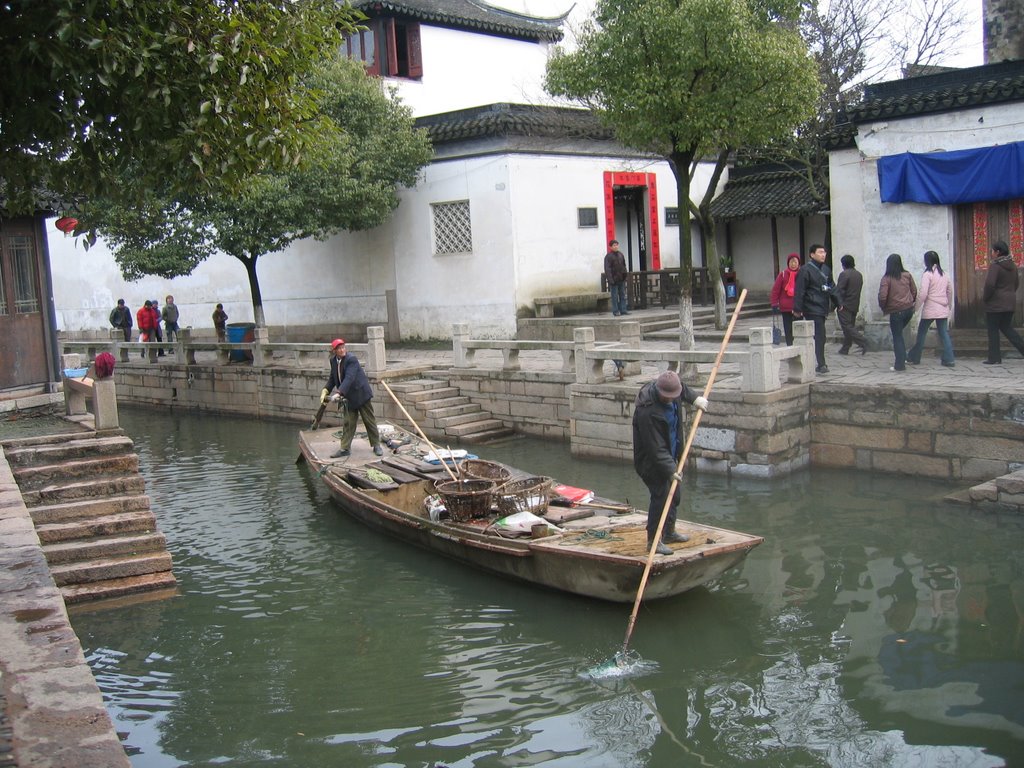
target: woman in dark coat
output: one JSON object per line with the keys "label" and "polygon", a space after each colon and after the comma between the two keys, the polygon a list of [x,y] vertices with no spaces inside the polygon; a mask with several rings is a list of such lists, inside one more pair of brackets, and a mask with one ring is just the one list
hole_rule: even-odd
{"label": "woman in dark coat", "polygon": [[1016,265],[1009,253],[1007,244],[1003,241],[994,241],[991,248],[992,261],[987,272],[983,292],[983,303],[985,311],[988,336],[988,357],[982,363],[990,365],[1001,363],[1000,332],[1024,357],[1024,340],[1011,325],[1016,305],[1016,294],[1019,283],[1019,277]]}

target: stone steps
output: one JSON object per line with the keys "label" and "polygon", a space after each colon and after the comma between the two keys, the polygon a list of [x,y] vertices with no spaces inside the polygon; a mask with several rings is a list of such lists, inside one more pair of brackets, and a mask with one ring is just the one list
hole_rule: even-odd
{"label": "stone steps", "polygon": [[38,531],[39,524],[56,523],[83,518],[90,518],[150,509],[150,498],[145,495],[123,495],[107,498],[84,499],[32,507],[29,511]]}
{"label": "stone steps", "polygon": [[75,605],[91,601],[115,598],[146,593],[155,594],[160,597],[177,595],[176,580],[170,570],[158,572],[63,586],[61,590],[65,603],[69,605]]}
{"label": "stone steps", "polygon": [[77,562],[68,562],[51,565],[51,573],[57,586],[61,587],[85,583],[170,571],[171,567],[171,558],[168,552],[154,552],[150,553],[103,557]]}
{"label": "stone steps", "polygon": [[[165,554],[166,542],[164,535],[157,531],[137,534],[116,536],[108,535],[44,545],[43,550],[50,565],[80,565],[87,571],[93,567],[97,561],[112,558],[133,559],[137,555]],[[85,578],[73,578],[74,583],[94,580]]]}
{"label": "stone steps", "polygon": [[69,521],[40,524],[35,525],[37,535],[44,546],[49,544],[136,532],[151,532],[157,529],[155,516],[150,510],[108,514],[94,517],[73,519]]}
{"label": "stone steps", "polygon": [[[58,484],[64,484],[71,479],[85,479],[100,476],[138,474],[138,457],[133,453],[129,454],[101,456],[97,458],[78,458],[52,463],[30,466],[19,466],[12,469],[19,486],[24,490],[38,490]],[[45,460],[53,460],[53,456],[46,456]]]}
{"label": "stone steps", "polygon": [[158,530],[131,439],[121,435],[97,438],[93,432],[28,439],[4,446],[23,500],[30,514],[53,578],[68,604],[167,589],[176,585],[164,535]]}
{"label": "stone steps", "polygon": [[444,374],[438,374],[439,378],[411,379],[389,385],[420,427],[431,439],[444,440],[448,439],[461,444],[478,444],[513,435],[514,431],[460,393],[459,388],[450,386]]}

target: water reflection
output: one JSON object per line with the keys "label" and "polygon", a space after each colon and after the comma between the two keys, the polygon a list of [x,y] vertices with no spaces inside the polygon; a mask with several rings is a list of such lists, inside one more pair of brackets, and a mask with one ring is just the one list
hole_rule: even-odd
{"label": "water reflection", "polygon": [[[689,479],[684,516],[766,536],[745,563],[708,588],[642,607],[630,646],[653,666],[646,676],[597,681],[580,674],[610,660],[622,644],[629,608],[587,601],[501,580],[383,538],[340,515],[309,471],[297,465],[294,430],[287,425],[129,410],[123,416],[137,447],[160,523],[170,542],[182,598],[72,617],[135,766],[449,766],[908,765],[999,766],[1024,754],[1024,688],[1022,520],[944,506],[942,486],[905,479],[823,471],[769,483]],[[514,440],[487,455],[636,501],[645,491],[627,464],[573,461],[561,445]]]}

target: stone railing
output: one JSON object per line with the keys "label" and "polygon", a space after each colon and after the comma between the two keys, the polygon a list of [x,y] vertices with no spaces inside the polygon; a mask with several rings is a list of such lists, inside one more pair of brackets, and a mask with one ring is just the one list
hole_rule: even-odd
{"label": "stone railing", "polygon": [[[576,328],[573,342],[469,339],[469,324],[453,324],[454,368],[478,368],[475,354],[481,350],[501,351],[503,361],[502,371],[521,371],[520,352],[533,350],[558,351],[562,357],[562,373],[575,373],[575,382],[581,384],[602,384],[606,382],[605,365],[608,361],[624,364],[626,374],[633,375],[640,373],[642,363],[664,364],[670,369],[678,371],[684,364],[713,363],[717,357],[718,349],[681,350],[641,348],[640,324],[634,321],[622,322],[620,342],[596,342],[594,328]],[[771,328],[755,328],[750,331],[747,345],[739,349],[725,351],[722,362],[738,364],[740,368],[742,392],[764,393],[779,390],[783,383],[807,383],[814,380],[813,323],[797,320],[794,324],[794,346],[773,346]],[[784,377],[780,378],[780,368],[785,363],[787,367]]]}
{"label": "stone railing", "polygon": [[95,431],[100,432],[119,428],[119,419],[114,381],[112,377],[97,380],[94,365],[90,365],[85,375],[81,377],[68,376],[65,372],[62,378],[64,396],[67,415],[74,418],[88,416],[91,403]]}
{"label": "stone railing", "polygon": [[[80,341],[64,340],[60,342],[64,354],[79,353],[91,360],[100,352],[109,351],[122,363],[130,363],[136,355],[152,364],[198,365],[197,353],[214,353],[216,364],[227,365],[234,359],[240,362],[251,362],[254,366],[267,367],[282,364],[292,364],[298,367],[322,366],[331,349],[328,343],[270,343],[266,328],[255,327],[253,342],[194,342],[188,329],[180,330],[177,342],[125,342],[117,339]],[[386,370],[385,330],[382,326],[367,327],[367,343],[347,343],[348,350],[358,356],[367,374],[373,377]]]}

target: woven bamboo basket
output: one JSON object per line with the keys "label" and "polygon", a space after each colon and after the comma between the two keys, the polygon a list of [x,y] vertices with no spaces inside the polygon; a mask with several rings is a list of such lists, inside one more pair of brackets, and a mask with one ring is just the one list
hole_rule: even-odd
{"label": "woven bamboo basket", "polygon": [[471,479],[460,481],[441,481],[434,486],[443,501],[451,519],[455,521],[464,521],[487,516],[490,512],[495,484],[492,480],[480,479]]}
{"label": "woven bamboo basket", "polygon": [[538,515],[542,515],[548,510],[553,482],[552,478],[543,476],[535,476],[509,482],[497,490],[497,505],[500,513],[505,516],[521,512],[531,512]]}
{"label": "woven bamboo basket", "polygon": [[492,480],[499,486],[509,481],[512,475],[511,471],[505,467],[497,463],[480,459],[467,459],[460,463],[461,470],[468,479],[481,479]]}

